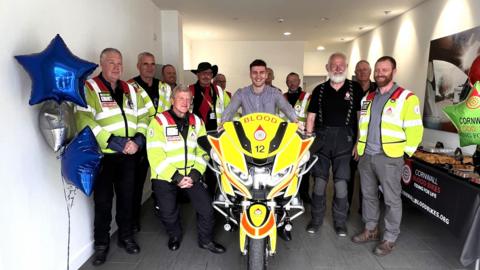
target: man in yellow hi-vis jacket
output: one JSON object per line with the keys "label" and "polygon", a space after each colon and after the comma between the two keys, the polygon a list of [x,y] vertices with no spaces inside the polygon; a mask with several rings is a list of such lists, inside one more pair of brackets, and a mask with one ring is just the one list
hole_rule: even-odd
{"label": "man in yellow hi-vis jacket", "polygon": [[136,153],[144,147],[147,124],[147,110],[139,93],[134,87],[120,80],[123,71],[122,58],[121,52],[113,48],[107,48],[102,51],[100,58],[100,64],[102,72],[96,77],[85,82],[85,93],[87,104],[87,108],[76,106],[76,123],[79,130],[86,126],[91,128],[104,155],[102,159],[102,167],[96,179],[93,196],[95,208],[94,227],[95,252],[93,261],[94,265],[104,264],[109,248],[112,204],[114,193],[116,197],[116,218],[118,229],[118,245],[131,254],[140,252],[140,248],[133,238],[132,224],[134,176],[136,164]]}
{"label": "man in yellow hi-vis jacket", "polygon": [[205,186],[201,180],[206,168],[206,162],[203,157],[206,153],[197,143],[198,138],[206,135],[205,125],[202,120],[194,114],[189,113],[192,96],[189,88],[179,85],[172,91],[172,108],[156,116],[150,123],[147,134],[147,153],[151,169],[152,186],[158,200],[160,217],[169,235],[168,246],[170,250],[177,250],[180,246],[182,235],[179,212],[179,207],[177,203],[177,193],[180,189],[184,189],[189,197],[196,212],[197,220],[198,242],[199,246],[214,253],[225,253],[225,247],[213,241],[214,213],[211,198]]}
{"label": "man in yellow hi-vis jacket", "polygon": [[378,224],[380,213],[378,194],[378,185],[381,185],[385,203],[385,230],[382,241],[374,248],[374,253],[380,257],[391,253],[399,234],[402,214],[401,189],[400,177],[404,161],[404,154],[412,156],[422,139],[423,127],[419,106],[419,99],[412,92],[401,87],[394,83],[393,78],[396,72],[396,60],[389,56],[383,56],[375,63],[374,77],[378,87],[375,91],[370,93],[362,99],[361,112],[359,123],[359,136],[356,149],[360,157],[358,168],[360,175],[363,198],[362,213],[365,224],[364,231],[352,238],[352,242],[359,243],[380,240],[379,235]]}
{"label": "man in yellow hi-vis jacket", "polygon": [[[137,68],[140,74],[126,82],[139,89],[140,94],[144,100],[145,107],[148,111],[148,125],[153,118],[154,118],[156,114],[164,111],[170,109],[171,105],[170,103],[171,89],[169,85],[154,77],[156,69],[155,58],[153,54],[149,52],[143,52],[138,55]],[[134,195],[133,222],[133,231],[136,232],[140,231],[140,217],[142,205],[142,200],[144,185],[146,179],[149,166],[145,147],[138,154],[138,161],[136,171]],[[154,211],[158,216],[157,198],[153,195]]]}

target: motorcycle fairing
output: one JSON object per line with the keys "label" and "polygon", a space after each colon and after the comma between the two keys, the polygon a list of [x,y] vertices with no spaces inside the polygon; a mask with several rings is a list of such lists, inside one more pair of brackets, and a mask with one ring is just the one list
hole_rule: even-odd
{"label": "motorcycle fairing", "polygon": [[312,143],[313,138],[302,139],[296,134],[298,126],[297,124],[289,124],[277,116],[261,113],[254,113],[243,117],[238,121],[224,123],[225,132],[218,138],[207,136],[221,163],[221,186],[223,191],[230,196],[235,196],[233,187],[247,199],[252,199],[252,195],[245,184],[250,183],[248,163],[255,165],[262,166],[273,160],[274,164],[271,171],[273,187],[268,194],[266,199],[269,200],[280,195],[282,190],[286,189],[284,197],[294,196],[298,189],[298,179],[297,175],[299,162],[305,154]]}

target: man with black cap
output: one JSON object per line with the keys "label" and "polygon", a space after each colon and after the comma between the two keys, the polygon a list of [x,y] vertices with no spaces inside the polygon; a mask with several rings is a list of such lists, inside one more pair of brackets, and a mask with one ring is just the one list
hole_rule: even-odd
{"label": "man with black cap", "polygon": [[220,122],[220,116],[231,100],[222,88],[211,83],[213,77],[217,76],[218,70],[218,65],[212,65],[207,62],[203,62],[198,65],[197,70],[191,70],[195,75],[196,73],[198,79],[196,83],[189,86],[193,96],[193,107],[192,112],[200,117],[205,123],[207,132],[217,130],[218,123]]}
{"label": "man with black cap", "polygon": [[[207,62],[200,62],[196,70],[191,70],[192,73],[196,74],[198,79],[196,83],[189,86],[191,92],[193,97],[193,105],[192,112],[203,120],[207,132],[216,131],[222,114],[223,114],[224,110],[230,102],[230,98],[221,87],[211,83],[213,77],[217,76],[218,70],[218,65],[212,65]],[[205,173],[205,179],[210,193],[213,197],[215,190],[215,174],[208,168]]]}

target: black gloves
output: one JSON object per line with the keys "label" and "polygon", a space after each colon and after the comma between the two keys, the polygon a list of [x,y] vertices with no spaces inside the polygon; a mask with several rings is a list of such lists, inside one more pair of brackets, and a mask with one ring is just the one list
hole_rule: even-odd
{"label": "black gloves", "polygon": [[111,135],[107,142],[109,142],[108,143],[107,147],[117,152],[118,152],[122,153],[125,146],[128,141],[128,138],[112,135]]}

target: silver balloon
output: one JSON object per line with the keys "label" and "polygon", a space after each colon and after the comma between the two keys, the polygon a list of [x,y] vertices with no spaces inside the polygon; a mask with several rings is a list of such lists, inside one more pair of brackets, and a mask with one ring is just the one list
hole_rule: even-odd
{"label": "silver balloon", "polygon": [[59,104],[54,101],[45,101],[42,106],[39,113],[39,127],[42,135],[50,147],[56,152],[69,142],[74,136],[76,132],[73,111],[73,106],[67,102],[63,102]]}

